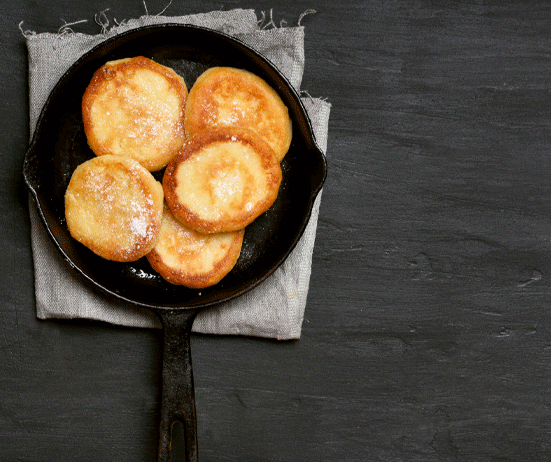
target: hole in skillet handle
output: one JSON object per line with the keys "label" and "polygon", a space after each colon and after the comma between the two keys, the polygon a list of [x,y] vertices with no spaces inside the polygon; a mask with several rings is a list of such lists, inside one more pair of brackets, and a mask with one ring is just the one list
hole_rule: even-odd
{"label": "hole in skillet handle", "polygon": [[[185,432],[186,449],[189,461],[197,461],[197,443],[194,394],[189,337],[193,320],[199,309],[232,299],[254,288],[274,272],[284,261],[300,239],[308,222],[315,199],[325,181],[326,173],[325,157],[315,142],[310,120],[297,93],[272,64],[241,42],[223,34],[195,26],[164,25],[140,28],[116,36],[99,45],[77,61],[54,88],[40,116],[34,136],[24,161],[23,174],[41,219],[54,243],[68,263],[97,289],[120,300],[152,309],[162,321],[164,328],[162,403],[159,450],[159,461],[168,460],[174,422],[181,422]],[[155,274],[143,259],[131,264],[114,263],[102,259],[71,238],[65,223],[64,210],[64,193],[75,167],[94,155],[88,147],[83,129],[80,104],[85,89],[95,71],[107,61],[137,55],[143,55],[170,66],[183,73],[189,88],[205,66],[220,65],[245,68],[265,79],[280,95],[288,107],[293,123],[293,139],[290,150],[282,162],[283,180],[279,196],[272,208],[247,228],[242,254],[233,271],[217,285],[198,291],[171,285]]]}

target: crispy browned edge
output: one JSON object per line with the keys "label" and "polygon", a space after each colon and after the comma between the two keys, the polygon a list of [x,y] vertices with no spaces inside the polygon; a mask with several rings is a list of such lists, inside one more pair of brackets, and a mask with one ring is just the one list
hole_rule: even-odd
{"label": "crispy browned edge", "polygon": [[[73,238],[74,238],[95,253],[105,259],[118,262],[128,262],[135,261],[147,254],[156,244],[161,225],[162,211],[161,206],[157,218],[153,224],[152,240],[146,237],[142,237],[136,241],[133,252],[126,250],[122,253],[120,249],[107,249],[96,245],[93,238],[84,238],[81,233],[77,233],[72,228],[70,220],[66,220],[69,231]],[[123,165],[126,170],[130,169],[129,163],[133,163],[139,166],[139,175],[133,175],[140,183],[145,191],[151,191],[153,194],[157,187],[157,180],[143,167],[136,161],[132,159],[109,155],[101,158],[101,163],[113,163],[117,165]],[[77,166],[73,173],[66,191],[65,196],[72,190],[72,184],[77,180],[83,169],[91,167],[90,161],[95,161],[96,157]],[[69,205],[65,200],[65,213],[66,219],[69,209]]]}
{"label": "crispy browned edge", "polygon": [[[280,151],[274,150],[277,159],[281,162],[289,149],[292,139],[292,123],[288,113],[288,109],[275,90],[265,81],[257,75],[243,69],[228,67],[214,67],[208,69],[199,76],[189,92],[185,110],[184,123],[184,128],[188,135],[192,135],[209,127],[204,116],[204,104],[199,104],[199,110],[195,102],[198,98],[203,100],[208,98],[211,92],[211,85],[219,80],[230,78],[235,75],[244,80],[249,79],[257,85],[263,90],[265,96],[271,98],[281,109],[287,116],[281,127],[282,132],[282,145]],[[242,127],[251,129],[253,127]]]}
{"label": "crispy browned edge", "polygon": [[[253,131],[235,127],[224,127],[215,129],[204,130],[188,138],[178,153],[167,166],[162,180],[165,199],[174,216],[188,226],[202,233],[210,233],[234,231],[244,228],[270,207],[277,198],[282,178],[282,173],[280,164],[270,146],[258,135]],[[191,210],[179,202],[176,192],[178,184],[176,173],[179,165],[201,150],[204,146],[221,141],[230,141],[232,137],[249,146],[258,154],[261,159],[262,165],[268,177],[267,194],[264,200],[259,202],[254,209],[248,212],[243,211],[240,215],[231,220],[213,221],[203,220]]]}
{"label": "crispy browned edge", "polygon": [[225,257],[216,264],[213,270],[207,273],[199,274],[190,274],[165,264],[161,256],[154,248],[146,257],[153,269],[157,272],[168,282],[172,284],[185,286],[185,287],[197,289],[209,287],[219,282],[233,269],[240,255],[245,230],[243,229],[235,232],[235,236],[229,249]]}
{"label": "crispy browned edge", "polygon": [[[94,100],[101,92],[101,88],[104,81],[109,80],[115,76],[117,70],[147,68],[164,76],[170,83],[171,88],[174,88],[181,97],[182,112],[184,114],[188,96],[188,90],[183,78],[172,69],[143,56],[138,56],[120,60],[112,65],[113,61],[108,62],[101,67],[94,73],[92,78],[84,93],[82,100],[82,113],[84,128],[88,144],[94,153],[98,156],[109,154],[113,154],[109,149],[94,136],[94,122],[91,114],[91,110]],[[183,134],[185,137],[185,129],[182,119]]]}

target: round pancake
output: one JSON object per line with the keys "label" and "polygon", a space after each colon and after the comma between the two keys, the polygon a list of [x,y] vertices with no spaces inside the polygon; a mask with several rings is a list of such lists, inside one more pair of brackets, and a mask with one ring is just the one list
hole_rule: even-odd
{"label": "round pancake", "polygon": [[157,239],[161,224],[163,207],[163,193],[162,186],[153,175],[135,160],[119,156],[106,155],[99,157],[95,157],[79,165],[73,173],[65,194],[65,214],[68,228],[72,236],[99,256],[109,260],[123,262],[134,261],[146,255],[153,247]]}
{"label": "round pancake", "polygon": [[161,228],[157,242],[152,251],[148,254],[147,258],[153,269],[159,273],[164,279],[173,284],[181,285],[191,288],[204,288],[218,283],[234,266],[240,254],[245,230],[225,233],[207,234],[199,233],[184,225],[174,217],[169,208],[165,206]]}
{"label": "round pancake", "polygon": [[244,228],[272,205],[277,197],[282,178],[281,167],[270,146],[253,131],[243,129],[226,127],[217,129],[202,131],[189,138],[174,159],[168,164],[163,177],[163,186],[165,199],[175,217],[191,228],[204,233],[212,233],[234,231]]}
{"label": "round pancake", "polygon": [[176,153],[183,143],[185,138],[183,120],[188,91],[183,78],[173,70],[144,57],[133,57],[109,62],[96,71],[83,96],[82,105],[83,122],[88,144],[95,154],[99,156],[109,154],[134,158],[150,171],[157,171],[164,167]]}
{"label": "round pancake", "polygon": [[187,134],[191,135],[207,128],[218,126],[237,126],[253,130],[260,134],[273,149],[279,161],[283,159],[289,148],[292,137],[292,125],[287,108],[279,96],[264,80],[252,73],[244,70],[226,67],[213,67],[204,72],[196,81],[189,92],[185,113],[185,129]]}

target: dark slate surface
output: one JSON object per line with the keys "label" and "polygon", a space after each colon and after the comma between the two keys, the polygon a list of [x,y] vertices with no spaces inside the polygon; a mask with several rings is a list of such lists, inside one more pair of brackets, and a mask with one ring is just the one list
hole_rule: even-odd
{"label": "dark slate surface", "polygon": [[[174,15],[240,7],[273,12],[274,21],[295,25],[302,12],[313,7],[318,13],[305,17],[307,66],[302,86],[313,96],[325,96],[332,104],[328,150],[330,171],[323,194],[305,323],[300,341],[283,342],[237,337],[192,336],[201,461],[551,461],[551,289],[551,7],[548,2],[296,1],[258,1],[200,2],[175,0],[165,13]],[[116,327],[100,323],[39,321],[35,317],[27,199],[20,173],[28,138],[27,55],[21,30],[56,31],[65,23],[89,19],[73,29],[91,34],[100,31],[93,15],[102,11],[119,20],[144,14],[143,1],[6,0],[0,4],[1,99],[0,170],[2,241],[0,313],[0,458],[1,462],[155,461],[161,348],[160,332]],[[169,3],[148,1],[148,12],[156,14]]]}

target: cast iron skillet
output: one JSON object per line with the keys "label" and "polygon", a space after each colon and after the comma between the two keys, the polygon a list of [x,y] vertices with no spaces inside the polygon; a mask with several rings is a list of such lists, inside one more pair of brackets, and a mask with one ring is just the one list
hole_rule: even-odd
{"label": "cast iron skillet", "polygon": [[[237,297],[257,286],[276,270],[295,246],[307,225],[315,198],[321,188],[326,176],[326,160],[315,141],[310,121],[297,93],[273,65],[243,43],[224,34],[200,27],[169,24],[136,29],[113,37],[87,53],[70,68],[55,87],[45,105],[24,161],[23,174],[44,225],[53,241],[71,268],[82,275],[84,282],[121,301],[149,308],[157,314],[164,327],[162,390],[158,461],[169,461],[173,424],[179,420],[184,426],[187,461],[198,461],[195,404],[189,339],[192,323],[199,310]],[[293,140],[289,151],[282,162],[283,179],[278,198],[271,208],[246,229],[242,253],[235,267],[220,283],[207,289],[195,290],[169,284],[152,270],[145,258],[133,263],[114,263],[100,258],[71,238],[64,218],[64,194],[75,166],[94,156],[86,142],[81,115],[81,98],[94,72],[107,61],[141,55],[173,68],[184,77],[189,88],[204,70],[213,66],[228,66],[247,69],[265,79],[279,94],[288,107],[293,123]]]}

